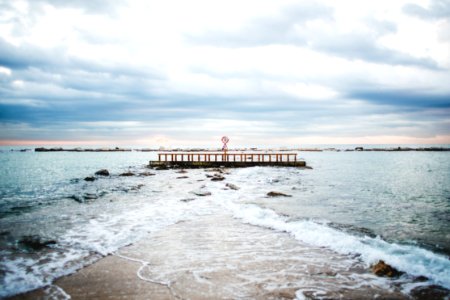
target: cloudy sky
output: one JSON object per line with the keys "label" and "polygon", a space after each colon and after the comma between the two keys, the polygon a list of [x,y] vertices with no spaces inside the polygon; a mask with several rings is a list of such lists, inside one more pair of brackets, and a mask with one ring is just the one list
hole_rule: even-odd
{"label": "cloudy sky", "polygon": [[230,146],[257,146],[350,143],[382,144],[389,143],[450,143],[450,0],[367,1],[353,0],[330,1],[242,0],[145,1],[59,0],[0,0],[0,144],[82,144],[162,146],[220,146],[220,136],[230,136]]}

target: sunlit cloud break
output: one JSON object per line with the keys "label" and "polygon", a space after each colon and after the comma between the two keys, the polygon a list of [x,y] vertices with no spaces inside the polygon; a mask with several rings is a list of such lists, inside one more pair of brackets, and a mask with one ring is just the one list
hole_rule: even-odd
{"label": "sunlit cloud break", "polygon": [[132,144],[146,146],[216,146],[223,134],[229,135],[234,146],[352,143],[450,143],[450,2],[437,0],[425,1],[260,1],[105,1],[0,0],[0,144],[109,144]]}

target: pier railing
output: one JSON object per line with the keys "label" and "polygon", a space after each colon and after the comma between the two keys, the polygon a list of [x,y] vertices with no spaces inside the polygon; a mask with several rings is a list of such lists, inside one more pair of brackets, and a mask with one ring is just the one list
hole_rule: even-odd
{"label": "pier railing", "polygon": [[159,162],[267,162],[274,163],[293,162],[297,162],[297,153],[234,153],[230,152],[224,153],[223,152],[217,153],[196,153],[190,152],[186,153],[178,152],[176,153],[171,152],[167,153],[158,153],[158,158]]}

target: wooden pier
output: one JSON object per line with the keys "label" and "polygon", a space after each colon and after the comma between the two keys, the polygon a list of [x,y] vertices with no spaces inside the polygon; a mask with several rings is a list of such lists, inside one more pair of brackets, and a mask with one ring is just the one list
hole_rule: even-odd
{"label": "wooden pier", "polygon": [[227,152],[163,152],[158,154],[158,161],[150,161],[149,166],[153,168],[199,168],[222,167],[236,168],[239,167],[266,166],[304,167],[306,166],[305,161],[297,159],[297,153],[281,153],[283,152],[269,153]]}

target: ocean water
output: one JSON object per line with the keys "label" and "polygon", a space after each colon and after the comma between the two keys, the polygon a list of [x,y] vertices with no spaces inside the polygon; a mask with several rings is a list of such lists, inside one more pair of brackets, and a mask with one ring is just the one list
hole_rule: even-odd
{"label": "ocean water", "polygon": [[[61,152],[40,153],[2,151],[0,157],[0,297],[13,295],[50,284],[55,278],[68,274],[122,247],[138,241],[149,233],[161,231],[178,222],[213,215],[228,214],[240,222],[289,233],[296,241],[351,257],[367,267],[381,259],[406,273],[401,279],[401,283],[386,281],[386,286],[400,286],[401,291],[406,294],[417,285],[439,285],[450,289],[450,152],[300,152],[298,156],[304,158],[313,169],[262,167],[228,170],[224,182],[211,182],[205,175],[205,170],[188,170],[188,174],[179,174],[176,170],[157,171],[146,168],[148,161],[156,157],[155,153],[141,152],[83,153]],[[89,182],[82,180],[103,168],[108,169],[112,175]],[[35,239],[48,243],[46,247],[33,248],[27,241]],[[271,198],[266,196],[269,191],[282,192],[291,196]],[[225,183],[233,183],[241,189],[234,191],[226,190]],[[195,195],[195,191],[210,191],[212,196],[200,197]],[[118,174],[133,171],[137,176],[123,177]],[[428,281],[417,283],[415,277],[426,276]],[[144,176],[144,172],[153,172],[154,176]],[[187,179],[176,178],[187,175]]]}

